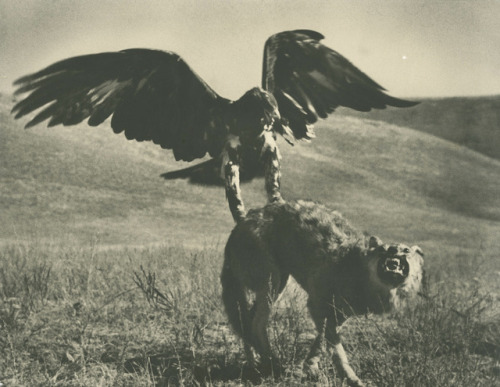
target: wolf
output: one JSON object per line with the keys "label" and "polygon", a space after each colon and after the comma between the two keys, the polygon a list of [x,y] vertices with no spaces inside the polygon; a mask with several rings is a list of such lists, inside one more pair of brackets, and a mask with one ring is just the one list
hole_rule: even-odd
{"label": "wolf", "polygon": [[318,365],[325,342],[332,353],[335,367],[351,386],[362,386],[363,384],[349,364],[338,333],[337,329],[349,316],[370,313],[379,314],[398,307],[417,294],[421,286],[423,274],[423,251],[417,246],[410,247],[402,243],[385,244],[378,237],[368,236],[354,229],[341,214],[318,203],[307,201],[271,203],[262,208],[250,210],[244,218],[238,222],[232,231],[225,248],[225,258],[221,275],[222,296],[226,312],[233,329],[243,340],[246,354],[250,361],[255,363],[254,350],[259,356],[263,366],[279,368],[279,363],[272,352],[267,331],[267,326],[273,304],[284,289],[290,276],[308,293],[308,308],[317,330],[317,335],[304,362],[303,371],[306,376],[316,378],[319,373]]}

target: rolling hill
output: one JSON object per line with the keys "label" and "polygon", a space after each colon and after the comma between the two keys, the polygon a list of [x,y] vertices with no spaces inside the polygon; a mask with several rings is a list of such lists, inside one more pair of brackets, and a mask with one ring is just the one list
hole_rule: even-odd
{"label": "rolling hill", "polygon": [[420,100],[420,104],[411,109],[396,109],[392,108],[381,110],[374,110],[367,113],[363,113],[348,109],[338,109],[339,114],[388,122],[400,126],[413,128],[459,144],[494,158],[500,159],[500,96],[488,96],[486,97],[458,97]]}
{"label": "rolling hill", "polygon": [[[27,131],[22,129],[23,122],[14,121],[9,112],[12,105],[10,98],[2,96],[0,108],[0,239],[2,244],[33,239],[46,242],[88,243],[96,238],[102,246],[166,243],[199,246],[224,242],[232,226],[232,219],[226,206],[223,187],[188,184],[187,180],[165,181],[159,175],[186,165],[174,161],[172,155],[151,143],[128,142],[123,136],[115,136],[109,127],[90,128],[83,124],[76,127],[34,128]],[[400,239],[436,247],[444,243],[465,247],[463,240],[477,240],[477,246],[466,246],[472,249],[495,242],[500,228],[500,161],[422,132],[377,121],[336,115],[316,126],[317,140],[291,147],[282,141],[283,165],[283,196],[289,199],[308,198],[320,201],[340,210],[357,226],[387,239]],[[265,200],[262,179],[257,179],[243,186],[247,208],[262,205]]]}

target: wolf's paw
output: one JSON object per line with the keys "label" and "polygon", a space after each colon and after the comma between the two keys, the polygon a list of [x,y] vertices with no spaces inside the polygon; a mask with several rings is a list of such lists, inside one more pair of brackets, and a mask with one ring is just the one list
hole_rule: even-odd
{"label": "wolf's paw", "polygon": [[365,385],[360,379],[355,376],[354,377],[348,378],[346,378],[347,384],[352,387],[365,387]]}
{"label": "wolf's paw", "polygon": [[303,367],[302,366],[301,379],[303,382],[310,381],[315,382],[319,385],[324,386],[330,385],[327,375],[318,367],[318,362],[314,361],[305,361]]}
{"label": "wolf's paw", "polygon": [[317,362],[313,363],[311,363],[305,362],[302,369],[302,377],[303,379],[312,380],[318,380],[321,374],[319,367]]}

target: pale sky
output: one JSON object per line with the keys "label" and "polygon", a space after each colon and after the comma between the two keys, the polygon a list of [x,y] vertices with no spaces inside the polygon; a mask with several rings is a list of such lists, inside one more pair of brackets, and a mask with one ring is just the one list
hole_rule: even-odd
{"label": "pale sky", "polygon": [[303,28],[316,30],[326,36],[324,43],[339,52],[397,97],[426,97],[500,94],[500,0],[350,0],[163,0],[0,0],[0,91],[12,92],[11,82],[18,77],[38,70],[58,60],[71,56],[136,47],[163,49],[176,52],[222,96],[235,99],[252,87],[260,85],[263,45],[268,36],[279,31]]}

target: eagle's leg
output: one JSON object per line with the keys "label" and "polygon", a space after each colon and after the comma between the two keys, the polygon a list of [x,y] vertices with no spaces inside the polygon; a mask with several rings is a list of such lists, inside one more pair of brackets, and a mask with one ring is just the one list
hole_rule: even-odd
{"label": "eagle's leg", "polygon": [[244,205],[241,194],[241,191],[239,183],[239,165],[232,162],[228,162],[224,167],[225,173],[225,181],[226,195],[231,213],[235,222],[239,222],[241,220],[245,217],[246,213]]}
{"label": "eagle's leg", "polygon": [[265,187],[269,203],[283,201],[280,191],[280,177],[281,179],[280,164],[281,156],[278,148],[276,142],[273,132],[265,130],[261,137],[263,142],[261,150],[261,159],[264,165],[265,179]]}
{"label": "eagle's leg", "polygon": [[225,181],[225,186],[226,196],[232,216],[236,223],[245,218],[246,212],[241,194],[239,168],[240,162],[240,150],[241,144],[237,136],[231,136],[225,146],[223,151],[222,160],[223,160],[222,171]]}
{"label": "eagle's leg", "polygon": [[[238,222],[245,217],[246,212],[241,193],[239,172],[241,143],[238,136],[231,135],[225,145],[222,156],[223,163],[222,170],[225,181],[226,196],[233,219]],[[259,138],[261,151],[260,154],[261,160],[264,166],[265,178],[265,188],[269,203],[283,201],[280,191],[280,163],[281,157],[273,132],[269,130],[265,130]]]}

